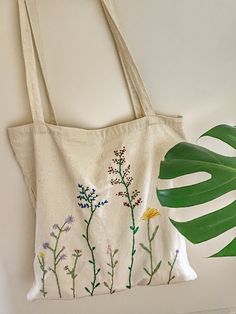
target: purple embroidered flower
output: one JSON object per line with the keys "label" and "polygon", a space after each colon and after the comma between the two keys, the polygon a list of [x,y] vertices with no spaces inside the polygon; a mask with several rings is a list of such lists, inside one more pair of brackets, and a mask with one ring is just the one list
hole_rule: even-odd
{"label": "purple embroidered flower", "polygon": [[71,215],[70,215],[67,217],[65,222],[69,224],[72,224],[74,221],[74,217]]}
{"label": "purple embroidered flower", "polygon": [[49,247],[49,243],[48,242],[44,242],[42,245],[44,249],[48,249]]}
{"label": "purple embroidered flower", "polygon": [[53,227],[53,229],[58,229],[59,225],[58,224],[54,224]]}
{"label": "purple embroidered flower", "polygon": [[63,230],[63,231],[67,232],[72,228],[70,226],[66,226]]}
{"label": "purple embroidered flower", "polygon": [[50,235],[51,236],[55,238],[57,238],[54,232],[51,232]]}
{"label": "purple embroidered flower", "polygon": [[176,252],[177,255],[179,253],[179,249],[177,249]]}
{"label": "purple embroidered flower", "polygon": [[60,261],[66,260],[67,256],[66,254],[61,254],[59,258]]}

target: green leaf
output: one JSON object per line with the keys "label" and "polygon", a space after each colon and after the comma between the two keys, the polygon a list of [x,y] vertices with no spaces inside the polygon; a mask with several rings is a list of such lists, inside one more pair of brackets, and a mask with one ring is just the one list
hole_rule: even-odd
{"label": "green leaf", "polygon": [[90,294],[91,294],[90,290],[86,287],[85,286],[85,290]]}
{"label": "green leaf", "polygon": [[105,282],[103,282],[105,286],[109,289],[109,287],[107,283],[108,282],[103,281]]}
{"label": "green leaf", "polygon": [[236,200],[234,202],[227,206],[223,208],[213,212],[191,220],[184,222],[178,222],[171,219],[170,220],[174,226],[178,229],[178,231],[194,244],[203,242],[213,238],[236,226]]}
{"label": "green leaf", "polygon": [[134,234],[136,234],[139,229],[139,227],[136,227],[134,230]]}
{"label": "green leaf", "polygon": [[158,271],[162,263],[162,261],[160,261],[157,265],[153,271],[153,275]]}
{"label": "green leaf", "polygon": [[113,258],[115,255],[116,254],[117,254],[119,250],[117,249],[116,248],[113,254]]}
{"label": "green leaf", "polygon": [[140,246],[150,254],[150,250],[142,243],[139,243]]}
{"label": "green leaf", "polygon": [[100,282],[98,282],[95,286],[96,289],[100,284]]}
{"label": "green leaf", "polygon": [[236,256],[236,238],[234,238],[230,243],[221,250],[215,254],[209,257],[217,257]]}
{"label": "green leaf", "polygon": [[[200,146],[185,142],[180,142],[168,151],[160,166],[159,179],[174,179],[185,175],[203,172],[209,174],[210,178],[195,184],[168,189],[157,189],[157,196],[162,206],[175,208],[193,206],[206,203],[226,194],[227,193],[236,190],[236,157],[231,157],[222,155]],[[170,219],[172,223],[178,230],[182,234],[193,243],[202,243],[220,235],[236,226],[236,200],[230,204],[220,209],[217,208],[215,211],[185,222],[180,222]],[[209,136],[220,140],[228,144],[234,149],[236,149],[236,127],[222,124],[215,127],[204,133],[201,137]],[[234,239],[224,248],[217,253],[212,255],[212,257],[223,256],[236,256],[236,240]]]}
{"label": "green leaf", "polygon": [[200,136],[202,137],[207,136],[213,137],[225,142],[226,143],[235,149],[236,149],[236,127],[234,127],[227,125],[223,124],[215,127],[214,127]]}
{"label": "green leaf", "polygon": [[146,273],[150,276],[151,276],[151,274],[145,267],[143,268]]}
{"label": "green leaf", "polygon": [[226,193],[236,189],[236,157],[223,156],[200,146],[184,142],[176,145],[165,155],[165,160],[161,162],[159,177],[161,179],[172,179],[183,175],[201,172],[205,172],[210,174],[211,178],[205,181],[192,185],[181,187],[161,190],[157,189],[157,195],[159,200],[163,206],[172,207],[183,207],[192,206],[205,203],[225,194]]}
{"label": "green leaf", "polygon": [[159,228],[159,226],[158,224],[155,228],[155,229],[150,239],[150,241],[154,241],[152,240],[154,239]]}

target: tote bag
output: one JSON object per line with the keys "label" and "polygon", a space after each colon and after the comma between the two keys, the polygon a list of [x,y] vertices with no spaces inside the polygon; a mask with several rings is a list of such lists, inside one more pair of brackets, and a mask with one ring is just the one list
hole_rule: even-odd
{"label": "tote bag", "polygon": [[187,257],[185,241],[169,221],[169,209],[161,207],[156,195],[160,162],[168,150],[177,143],[185,139],[182,126],[183,117],[157,114],[154,110],[136,66],[118,25],[112,4],[109,0],[100,1],[114,41],[126,81],[135,115],[135,119],[99,129],[88,129],[59,125],[50,100],[50,121],[45,121],[43,112],[36,65],[36,55],[40,63],[43,77],[47,84],[44,57],[41,45],[37,8],[35,0],[18,0],[22,43],[26,73],[26,80],[33,121],[27,124],[8,127],[9,139],[16,159],[22,172],[25,184],[35,211],[35,254],[33,266],[35,279],[27,294],[27,300],[44,299],[71,299],[102,294],[110,294],[127,290],[139,285],[150,286],[169,284],[196,279],[196,274],[190,265]]}

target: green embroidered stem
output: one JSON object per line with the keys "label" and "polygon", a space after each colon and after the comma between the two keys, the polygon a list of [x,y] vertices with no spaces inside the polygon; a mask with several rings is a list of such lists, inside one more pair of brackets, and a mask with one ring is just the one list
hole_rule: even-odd
{"label": "green embroidered stem", "polygon": [[155,273],[157,272],[161,265],[162,261],[159,261],[159,262],[154,269],[153,264],[153,257],[152,246],[152,242],[155,238],[158,230],[159,229],[159,225],[156,225],[156,226],[152,234],[151,235],[150,224],[150,219],[152,219],[160,215],[160,213],[157,209],[153,208],[147,208],[145,212],[143,214],[141,218],[143,220],[147,220],[147,225],[148,243],[148,247],[146,247],[143,243],[139,243],[140,246],[149,254],[150,262],[150,270],[149,270],[145,267],[143,268],[149,277],[149,281],[148,281],[147,285],[150,285],[151,282]]}
{"label": "green embroidered stem", "polygon": [[67,274],[68,275],[70,275],[72,279],[72,289],[71,287],[73,298],[77,297],[76,296],[75,281],[75,280],[77,276],[76,269],[77,264],[78,260],[78,258],[82,256],[81,252],[83,251],[76,249],[75,248],[75,253],[72,254],[73,257],[75,257],[74,263],[71,269],[70,269],[68,265],[63,268],[68,271]]}
{"label": "green embroidered stem", "polygon": [[93,217],[95,211],[93,208],[92,202],[91,204],[90,202],[90,206],[91,214],[89,220],[87,223],[86,231],[86,235],[85,238],[91,254],[91,260],[88,261],[93,265],[93,281],[91,282],[92,288],[91,292],[88,288],[86,289],[91,295],[92,296],[96,287],[97,287],[101,284],[98,282],[96,282],[98,273],[99,273],[100,269],[99,267],[97,270],[96,262],[94,254],[95,247],[91,245],[89,237],[89,229],[91,221]]}
{"label": "green embroidered stem", "polygon": [[176,253],[174,259],[172,263],[169,261],[168,260],[168,264],[170,267],[169,276],[167,284],[171,284],[170,283],[175,277],[175,275],[172,276],[173,269],[175,265],[179,252],[178,248],[176,251]]}
{"label": "green embroidered stem", "polygon": [[147,222],[148,234],[149,247],[150,253],[150,263],[151,275],[148,283],[146,284],[148,285],[150,284],[153,276],[153,267],[152,252],[152,243],[150,235],[150,220],[149,218]]}
{"label": "green embroidered stem", "polygon": [[69,215],[63,224],[60,227],[58,224],[54,224],[53,227],[54,230],[58,230],[58,231],[57,235],[53,230],[50,234],[52,238],[56,239],[54,246],[50,246],[48,242],[43,243],[43,247],[44,249],[48,249],[52,252],[53,256],[53,267],[50,267],[49,270],[52,271],[55,277],[58,293],[58,294],[60,298],[62,297],[60,284],[59,279],[57,272],[57,267],[59,263],[60,262],[66,259],[66,254],[62,253],[64,251],[65,247],[64,245],[60,250],[58,248],[59,242],[61,235],[63,232],[67,232],[72,228],[68,225],[71,225],[74,221],[74,220],[73,216]]}
{"label": "green embroidered stem", "polygon": [[85,290],[92,296],[94,295],[94,291],[100,284],[100,282],[97,282],[97,276],[100,271],[100,268],[97,268],[96,261],[94,253],[96,247],[91,244],[89,236],[89,232],[92,219],[96,210],[101,206],[109,202],[107,200],[98,202],[98,203],[94,205],[93,201],[94,202],[98,196],[95,189],[89,190],[89,187],[85,188],[84,187],[83,185],[79,184],[80,191],[80,195],[78,197],[81,201],[85,201],[85,203],[78,203],[78,205],[82,208],[89,208],[90,210],[90,216],[88,222],[86,219],[84,220],[86,224],[86,234],[81,235],[85,238],[91,255],[91,259],[88,262],[92,264],[93,270],[93,279],[91,282],[91,289],[85,286]]}
{"label": "green embroidered stem", "polygon": [[125,286],[130,289],[131,287],[131,280],[132,272],[134,261],[134,256],[136,251],[135,246],[135,235],[138,230],[138,227],[136,228],[134,213],[135,204],[134,206],[132,203],[131,198],[130,196],[128,187],[124,179],[124,177],[122,173],[122,165],[119,161],[119,168],[118,172],[120,176],[123,186],[124,184],[126,194],[131,212],[132,226],[130,226],[130,228],[132,231],[132,241],[131,256],[131,260],[130,265],[128,268],[129,270],[128,285]]}
{"label": "green embroidered stem", "polygon": [[40,291],[43,295],[45,297],[47,293],[45,290],[45,276],[47,272],[47,270],[45,268],[45,262],[44,253],[42,252],[40,252],[38,256],[38,261],[40,265],[40,268],[42,272],[42,276],[41,280],[42,284],[42,289]]}
{"label": "green embroidered stem", "polygon": [[118,165],[118,168],[113,168],[111,165],[108,169],[108,173],[118,175],[118,178],[111,178],[111,185],[123,185],[125,191],[118,192],[116,195],[127,198],[127,202],[123,202],[123,205],[130,208],[131,214],[131,223],[130,228],[132,232],[131,258],[130,263],[128,267],[129,272],[128,273],[128,282],[126,287],[130,289],[132,281],[132,274],[134,263],[134,256],[136,252],[135,243],[135,235],[140,227],[136,227],[135,219],[134,210],[136,206],[137,206],[142,202],[141,197],[137,198],[140,193],[140,191],[135,190],[130,193],[129,188],[133,180],[133,176],[129,176],[130,172],[130,164],[124,168],[123,167],[126,161],[124,155],[126,151],[125,147],[121,148],[123,149],[118,150],[114,150],[115,156],[119,158],[112,159],[113,163]]}
{"label": "green embroidered stem", "polygon": [[104,285],[109,289],[110,293],[111,294],[115,293],[116,290],[114,288],[113,290],[114,282],[115,268],[118,263],[118,260],[113,261],[115,256],[118,252],[118,249],[117,249],[113,252],[110,246],[108,246],[108,251],[107,251],[109,255],[110,259],[110,263],[107,263],[107,264],[111,269],[112,270],[107,272],[110,277],[111,277],[111,282],[109,287],[109,284],[105,281],[104,280]]}
{"label": "green embroidered stem", "polygon": [[57,236],[55,237],[56,239],[55,245],[53,249],[52,248],[54,262],[53,267],[53,272],[55,276],[57,286],[58,290],[58,293],[60,298],[62,297],[61,292],[61,290],[58,276],[57,271],[57,266],[60,260],[61,259],[58,259],[59,256],[62,251],[62,248],[58,253],[57,251],[59,240],[63,229],[66,224],[66,222],[64,222],[64,223],[60,228],[58,225],[59,232]]}

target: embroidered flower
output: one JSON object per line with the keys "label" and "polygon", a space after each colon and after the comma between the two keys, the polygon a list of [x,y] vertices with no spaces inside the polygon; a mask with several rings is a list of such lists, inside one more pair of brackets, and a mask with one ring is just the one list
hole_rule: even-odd
{"label": "embroidered flower", "polygon": [[72,215],[69,215],[66,219],[66,223],[71,224],[73,223],[75,219],[74,218]]}
{"label": "embroidered flower", "polygon": [[60,261],[66,260],[67,256],[66,254],[61,254],[59,258]]}
{"label": "embroidered flower", "polygon": [[145,212],[143,214],[141,218],[143,220],[148,220],[155,217],[160,215],[160,214],[159,210],[158,210],[154,208],[147,208]]}
{"label": "embroidered flower", "polygon": [[48,249],[49,247],[49,243],[48,242],[44,242],[42,245],[44,249]]}
{"label": "embroidered flower", "polygon": [[45,258],[45,253],[41,251],[39,252],[39,256],[43,258],[44,256]]}

